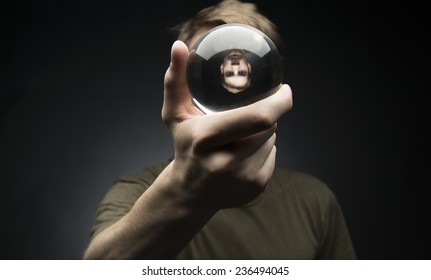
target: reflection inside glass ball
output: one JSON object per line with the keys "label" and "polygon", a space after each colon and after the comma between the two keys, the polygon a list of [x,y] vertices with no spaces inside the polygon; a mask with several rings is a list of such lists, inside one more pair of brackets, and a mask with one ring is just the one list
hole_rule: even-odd
{"label": "reflection inside glass ball", "polygon": [[195,106],[206,113],[227,110],[251,104],[272,94],[277,90],[282,81],[282,73],[283,67],[282,58],[277,48],[270,38],[256,28],[242,24],[225,24],[214,28],[202,36],[191,49],[187,69],[187,81]]}

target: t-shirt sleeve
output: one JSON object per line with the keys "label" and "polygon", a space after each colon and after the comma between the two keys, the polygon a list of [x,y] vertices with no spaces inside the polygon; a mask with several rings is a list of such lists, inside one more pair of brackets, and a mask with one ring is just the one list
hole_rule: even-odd
{"label": "t-shirt sleeve", "polygon": [[334,194],[330,193],[327,203],[326,208],[323,236],[321,246],[317,258],[320,259],[326,259],[343,260],[356,259],[356,255],[348,229],[341,207]]}

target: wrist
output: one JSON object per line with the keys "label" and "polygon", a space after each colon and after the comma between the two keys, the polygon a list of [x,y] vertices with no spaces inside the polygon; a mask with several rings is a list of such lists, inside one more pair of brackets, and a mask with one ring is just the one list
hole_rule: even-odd
{"label": "wrist", "polygon": [[210,217],[216,213],[219,209],[211,203],[204,197],[194,190],[192,186],[193,184],[176,165],[175,159],[161,173],[153,184],[151,188],[157,189],[159,194],[163,197],[162,201],[166,206],[171,205],[176,211],[176,215],[183,216],[195,216]]}

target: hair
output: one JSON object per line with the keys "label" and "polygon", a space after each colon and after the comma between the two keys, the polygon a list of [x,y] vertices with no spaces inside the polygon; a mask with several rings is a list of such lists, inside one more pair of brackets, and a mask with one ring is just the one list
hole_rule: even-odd
{"label": "hair", "polygon": [[222,0],[217,4],[203,9],[196,14],[197,15],[175,26],[174,29],[178,34],[177,38],[188,45],[193,36],[200,30],[204,28],[210,29],[223,24],[230,23],[239,23],[249,25],[258,29],[267,35],[280,50],[283,46],[281,37],[279,34],[277,26],[260,12],[255,4],[249,3],[244,3],[238,0]]}

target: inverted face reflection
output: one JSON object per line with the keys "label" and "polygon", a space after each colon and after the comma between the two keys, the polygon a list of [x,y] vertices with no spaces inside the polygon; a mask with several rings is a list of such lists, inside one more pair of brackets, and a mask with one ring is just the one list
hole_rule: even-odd
{"label": "inverted face reflection", "polygon": [[245,50],[238,50],[234,49],[228,51],[220,67],[221,74],[222,78],[222,85],[230,92],[235,94],[249,87],[250,83],[251,65],[248,61],[245,54]]}
{"label": "inverted face reflection", "polygon": [[253,103],[274,93],[282,83],[282,58],[274,44],[264,33],[252,27],[241,24],[224,24],[209,31],[199,38],[191,49],[187,67],[187,81],[195,106],[207,113],[232,109]]}

